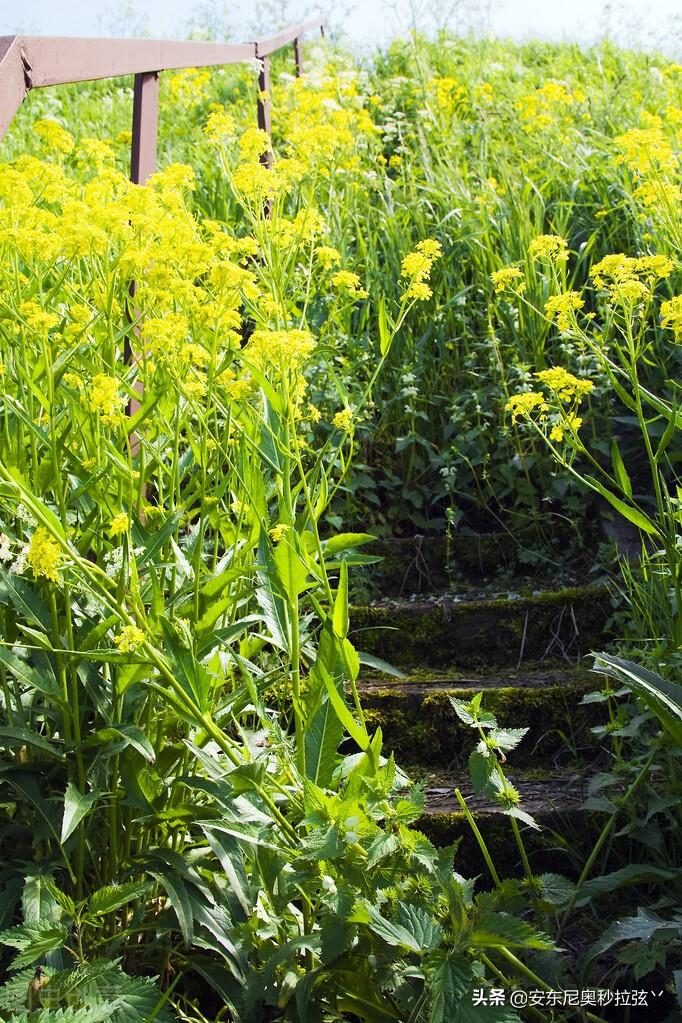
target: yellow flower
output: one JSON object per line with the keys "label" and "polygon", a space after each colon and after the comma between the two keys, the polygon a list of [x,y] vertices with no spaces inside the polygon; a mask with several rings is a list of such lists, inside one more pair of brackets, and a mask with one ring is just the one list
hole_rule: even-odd
{"label": "yellow flower", "polygon": [[59,544],[53,540],[47,530],[43,527],[38,527],[33,536],[26,555],[28,563],[32,570],[35,577],[42,576],[54,582],[59,582],[58,571],[63,561],[63,553]]}
{"label": "yellow flower", "polygon": [[512,413],[512,423],[516,423],[519,418],[523,418],[530,419],[531,413],[537,410],[543,419],[549,407],[543,393],[536,391],[528,391],[519,393],[510,397],[505,406],[505,410]]}
{"label": "yellow flower", "polygon": [[235,122],[233,117],[224,110],[215,110],[210,114],[204,127],[204,132],[210,142],[217,144],[234,135],[235,129]]}
{"label": "yellow flower", "polygon": [[677,159],[670,144],[659,127],[651,127],[640,129],[632,129],[616,138],[615,143],[620,152],[617,158],[617,163],[624,163],[632,170],[640,174],[645,174],[662,170],[674,170],[677,164]]}
{"label": "yellow flower", "polygon": [[342,270],[333,274],[332,279],[333,286],[359,299],[367,297],[367,292],[360,286],[360,279],[357,274],[347,271]]}
{"label": "yellow flower", "polygon": [[550,432],[550,440],[558,442],[563,441],[566,431],[576,434],[580,428],[583,422],[582,418],[570,413],[561,422],[554,425]]}
{"label": "yellow flower", "polygon": [[25,301],[19,305],[18,310],[21,317],[25,322],[28,328],[38,334],[45,334],[59,322],[59,316],[44,310],[36,301]]}
{"label": "yellow flower", "polygon": [[353,414],[351,408],[344,408],[335,414],[332,421],[332,425],[336,428],[345,432],[350,433],[352,428],[353,418]]}
{"label": "yellow flower", "polygon": [[562,262],[568,258],[568,246],[566,240],[559,236],[550,234],[544,234],[538,236],[530,242],[529,249],[529,254],[532,258],[548,260],[554,259]]}
{"label": "yellow flower", "polygon": [[257,160],[265,153],[267,152],[270,146],[270,139],[267,133],[262,129],[251,126],[244,131],[239,141],[240,158],[245,162]]}
{"label": "yellow flower", "polygon": [[126,533],[130,525],[130,520],[128,515],[124,512],[119,512],[112,520],[109,526],[109,536],[112,538]]}
{"label": "yellow flower", "polygon": [[434,263],[441,254],[441,246],[438,241],[431,239],[425,239],[418,243],[415,250],[407,254],[402,260],[401,277],[410,281],[402,297],[403,301],[411,299],[418,300],[426,300],[431,297],[432,292],[427,283]]}
{"label": "yellow flower", "polygon": [[329,246],[320,246],[315,249],[315,253],[325,269],[329,269],[333,265],[340,263],[341,259],[340,254],[336,248]]}
{"label": "yellow flower", "polygon": [[574,318],[574,314],[584,306],[584,302],[579,292],[574,291],[570,291],[549,298],[545,306],[545,310],[549,318],[556,320],[558,326],[561,331],[566,331],[570,329]]}
{"label": "yellow flower", "polygon": [[575,399],[580,401],[583,396],[591,392],[594,387],[592,381],[579,379],[562,367],[552,367],[552,368],[535,373],[535,377],[556,393],[559,398],[566,401]]}
{"label": "yellow flower", "polygon": [[245,352],[247,358],[252,361],[260,368],[266,368],[273,365],[295,369],[299,368],[309,357],[315,346],[315,339],[308,331],[293,329],[291,330],[255,330],[249,339]]}
{"label": "yellow flower", "polygon": [[280,523],[272,527],[268,532],[273,543],[277,543],[281,541],[286,533],[291,528],[288,524]]}
{"label": "yellow flower", "polygon": [[520,294],[524,291],[526,286],[523,272],[517,266],[511,266],[502,268],[491,273],[491,280],[495,287],[495,293],[500,294],[507,290]]}
{"label": "yellow flower", "polygon": [[34,122],[33,126],[33,130],[45,143],[47,147],[63,154],[68,154],[73,150],[74,144],[73,136],[56,121],[51,119],[45,118]]}
{"label": "yellow flower", "polygon": [[88,403],[90,410],[106,417],[114,416],[119,410],[125,399],[118,394],[118,380],[105,374],[98,374],[93,377],[89,390]]}
{"label": "yellow flower", "polygon": [[661,303],[661,323],[664,328],[672,329],[674,333],[674,339],[676,343],[682,343],[682,295],[678,295],[667,301]]}
{"label": "yellow flower", "polygon": [[133,625],[126,625],[121,631],[121,633],[114,638],[114,642],[121,652],[127,653],[136,651],[145,639],[145,634],[143,630]]}

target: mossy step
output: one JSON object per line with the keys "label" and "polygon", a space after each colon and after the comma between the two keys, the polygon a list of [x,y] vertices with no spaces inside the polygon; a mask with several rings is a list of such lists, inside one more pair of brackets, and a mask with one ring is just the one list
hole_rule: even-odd
{"label": "mossy step", "polygon": [[[521,796],[519,807],[530,815],[539,826],[539,831],[520,823],[523,840],[535,873],[556,872],[572,876],[579,872],[582,852],[591,847],[602,821],[600,815],[583,805],[590,773],[574,771],[553,772],[542,777],[509,771],[508,776]],[[455,786],[460,788],[500,876],[522,876],[522,864],[509,819],[500,806],[480,796],[473,796],[465,772],[460,775],[433,777],[427,780],[425,812],[416,826],[440,847],[459,842],[455,863],[456,870],[465,876],[482,875],[481,888],[489,881],[490,875],[476,838],[454,794]]]}
{"label": "mossy step", "polygon": [[452,596],[420,601],[393,601],[351,608],[351,638],[357,648],[385,659],[404,670],[420,667],[496,668],[536,661],[574,661],[605,643],[605,623],[611,609],[607,588],[588,586],[544,592],[525,597],[458,601]]}
{"label": "mossy step", "polygon": [[540,763],[550,765],[570,748],[576,755],[594,758],[599,744],[590,728],[602,722],[603,712],[602,704],[581,704],[582,696],[599,686],[594,675],[583,669],[573,671],[523,674],[516,672],[485,679],[447,680],[437,681],[411,680],[371,681],[361,683],[362,702],[368,727],[382,729],[385,750],[392,751],[399,763],[419,762],[430,767],[464,764],[478,740],[477,732],[462,722],[453,709],[450,697],[468,701],[477,690],[484,690],[483,707],[494,713],[501,727],[528,727],[529,731],[514,752],[514,762],[518,764]]}
{"label": "mossy step", "polygon": [[573,667],[549,666],[539,663],[484,673],[465,672],[455,669],[414,669],[400,677],[375,670],[364,669],[358,685],[367,696],[381,695],[429,695],[439,690],[457,691],[470,691],[470,695],[481,690],[516,687],[547,688],[591,681],[596,686],[595,676],[589,671],[589,665],[587,661],[582,665]]}

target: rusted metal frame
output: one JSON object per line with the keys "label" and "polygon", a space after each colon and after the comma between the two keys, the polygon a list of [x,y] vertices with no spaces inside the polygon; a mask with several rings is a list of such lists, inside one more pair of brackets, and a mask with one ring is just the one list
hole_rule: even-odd
{"label": "rusted metal frame", "polygon": [[18,37],[22,56],[31,70],[31,87],[36,88],[157,71],[210,66],[243,62],[254,58],[254,43],[235,44],[191,41],[183,41],[23,36]]}
{"label": "rusted metal frame", "polygon": [[[270,59],[268,54],[260,58],[261,64],[258,76],[257,119],[258,128],[265,131],[270,139],[272,134],[271,82],[270,69]],[[261,162],[268,167],[272,167],[273,157],[270,145],[261,158]]]}
{"label": "rusted metal frame", "polygon": [[30,87],[21,55],[21,37],[0,37],[0,139],[4,135],[23,101]]}
{"label": "rusted metal frame", "polygon": [[295,74],[297,78],[301,77],[303,73],[302,48],[302,43],[300,37],[297,36],[293,42],[295,70]]}
{"label": "rusted metal frame", "polygon": [[[136,184],[143,184],[156,171],[159,100],[159,71],[137,72],[134,83],[130,180]],[[140,409],[143,396],[143,384],[138,378],[133,385],[136,396],[128,400],[127,413],[129,417],[135,415]],[[135,364],[137,360],[130,335],[127,335],[124,347],[124,363],[128,365]],[[130,437],[131,454],[135,456],[140,450],[140,437],[134,433]],[[131,301],[135,301],[136,283],[132,281],[129,290]],[[135,328],[130,332],[135,336],[139,336],[139,331]]]}

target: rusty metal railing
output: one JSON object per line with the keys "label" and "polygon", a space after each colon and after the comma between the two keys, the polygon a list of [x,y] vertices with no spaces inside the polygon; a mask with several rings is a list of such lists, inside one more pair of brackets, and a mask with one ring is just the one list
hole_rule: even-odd
{"label": "rusty metal railing", "polygon": [[302,73],[302,36],[316,29],[324,36],[323,22],[310,20],[248,43],[232,44],[211,42],[19,36],[0,37],[0,139],[4,136],[17,111],[31,90],[50,86],[134,75],[131,158],[131,181],[143,184],[156,168],[159,87],[159,76],[163,71],[241,63],[253,59],[261,61],[258,79],[257,124],[271,135],[270,56],[277,51],[293,43],[296,76]]}

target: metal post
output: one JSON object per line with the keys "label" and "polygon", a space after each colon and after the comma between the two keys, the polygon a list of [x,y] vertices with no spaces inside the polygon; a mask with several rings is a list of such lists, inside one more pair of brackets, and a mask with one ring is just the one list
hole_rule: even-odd
{"label": "metal post", "polygon": [[[159,96],[159,72],[143,72],[135,75],[132,130],[131,165],[130,177],[133,183],[143,185],[156,170]],[[130,399],[127,408],[128,417],[134,416],[140,409],[143,396],[143,386],[141,380],[136,380],[133,386],[137,396]],[[124,347],[124,363],[130,365],[136,361],[131,336],[127,335]],[[131,455],[135,456],[140,451],[140,437],[133,432],[130,436]],[[129,289],[131,300],[135,297],[136,288],[134,280]],[[131,333],[136,335],[140,332],[135,328]]]}
{"label": "metal post", "polygon": [[135,75],[132,131],[131,180],[137,184],[144,184],[149,176],[156,171],[159,92],[159,72],[143,72]]}
{"label": "metal post", "polygon": [[296,37],[293,42],[295,67],[295,73],[297,78],[302,76],[303,72],[302,53],[302,46],[300,38]]}
{"label": "metal post", "polygon": [[[269,55],[265,55],[261,58],[262,66],[258,79],[258,90],[257,111],[258,127],[263,130],[271,137],[271,131],[270,60]],[[271,167],[273,158],[270,146],[261,158],[261,162],[267,167]]]}

